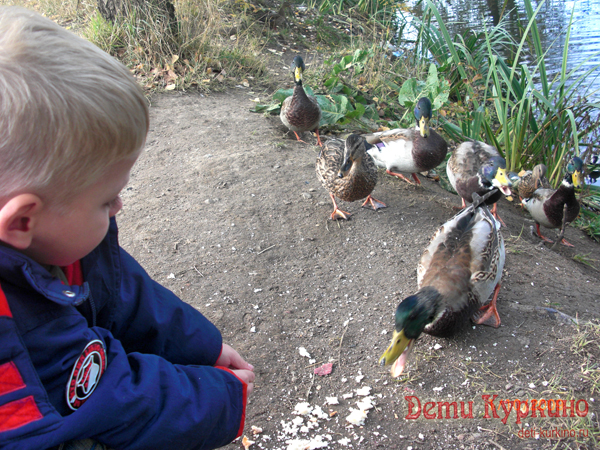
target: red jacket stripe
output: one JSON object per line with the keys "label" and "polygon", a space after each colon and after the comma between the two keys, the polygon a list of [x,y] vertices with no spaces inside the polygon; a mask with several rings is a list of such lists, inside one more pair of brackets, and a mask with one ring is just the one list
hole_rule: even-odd
{"label": "red jacket stripe", "polygon": [[76,285],[80,286],[84,283],[80,260],[79,260],[68,266],[62,267],[63,272],[64,272],[67,279],[69,285]]}
{"label": "red jacket stripe", "polygon": [[217,368],[228,372],[235,376],[243,385],[243,408],[242,415],[239,428],[238,427],[238,432],[236,436],[236,439],[242,435],[245,425],[246,412],[247,400],[247,391],[248,385],[242,380],[231,370],[227,368],[220,366],[214,366]]}
{"label": "red jacket stripe", "polygon": [[0,286],[0,317],[12,317],[12,314],[9,307],[6,297]]}
{"label": "red jacket stripe", "polygon": [[0,365],[0,396],[23,388],[26,386],[14,362],[8,362]]}
{"label": "red jacket stripe", "polygon": [[43,417],[36,404],[33,396],[29,396],[0,406],[0,433],[16,429],[35,421],[42,419]]}

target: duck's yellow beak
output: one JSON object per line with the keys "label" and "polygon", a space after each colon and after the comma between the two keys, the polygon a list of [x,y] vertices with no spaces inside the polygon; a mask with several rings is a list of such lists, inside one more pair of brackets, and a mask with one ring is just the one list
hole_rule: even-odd
{"label": "duck's yellow beak", "polygon": [[583,175],[580,171],[576,170],[572,175],[572,178],[574,187],[579,187],[583,182]]}
{"label": "duck's yellow beak", "polygon": [[380,365],[389,365],[394,363],[391,370],[392,377],[397,377],[402,373],[412,347],[414,340],[406,337],[403,329],[398,333],[395,329],[394,331],[391,343],[385,352],[384,352],[379,361]]}
{"label": "duck's yellow beak", "polygon": [[302,80],[302,70],[300,67],[296,67],[294,73],[296,82],[298,82]]}
{"label": "duck's yellow beak", "polygon": [[512,194],[509,188],[512,184],[507,175],[506,169],[498,168],[492,184],[500,190],[506,197]]}
{"label": "duck's yellow beak", "polygon": [[422,137],[428,137],[430,133],[429,122],[429,118],[425,117],[421,117],[419,121],[419,123],[420,133]]}

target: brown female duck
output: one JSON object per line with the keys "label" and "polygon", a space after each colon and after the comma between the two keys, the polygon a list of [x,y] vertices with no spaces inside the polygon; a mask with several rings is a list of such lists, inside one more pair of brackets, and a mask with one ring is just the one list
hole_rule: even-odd
{"label": "brown female duck", "polygon": [[349,218],[351,214],[339,209],[335,200],[335,196],[344,201],[351,202],[365,198],[364,207],[368,202],[374,210],[386,207],[385,204],[371,197],[371,193],[377,182],[377,169],[372,159],[366,151],[366,142],[362,137],[356,134],[350,134],[345,141],[338,139],[332,139],[326,142],[320,153],[315,166],[318,179],[329,192],[335,209],[331,215],[332,220]]}
{"label": "brown female duck", "polygon": [[518,180],[517,191],[521,200],[531,197],[537,188],[541,188],[546,189],[550,189],[551,187],[550,183],[546,177],[547,167],[543,164],[538,164],[531,171],[527,171],[524,175],[520,176],[520,179]]}

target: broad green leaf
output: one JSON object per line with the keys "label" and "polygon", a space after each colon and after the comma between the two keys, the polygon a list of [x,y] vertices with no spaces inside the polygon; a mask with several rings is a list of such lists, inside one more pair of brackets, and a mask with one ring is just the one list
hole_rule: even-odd
{"label": "broad green leaf", "polygon": [[355,104],[356,108],[352,111],[349,112],[344,116],[348,119],[358,119],[363,116],[365,112],[365,108],[362,104],[358,103]]}
{"label": "broad green leaf", "polygon": [[416,99],[418,93],[417,86],[417,79],[411,78],[404,82],[400,90],[398,97],[398,101],[401,106],[407,107],[412,107]]}
{"label": "broad green leaf", "polygon": [[331,77],[327,79],[324,83],[324,86],[328,88],[330,88],[339,82],[339,77],[335,76],[331,76]]}
{"label": "broad green leaf", "polygon": [[321,120],[319,124],[320,128],[326,125],[331,125],[335,124],[339,120],[343,118],[345,114],[342,112],[340,112],[340,108],[333,103],[325,96],[320,95],[316,97],[321,108],[322,114]]}
{"label": "broad green leaf", "polygon": [[439,82],[437,69],[434,63],[429,65],[429,71],[426,83],[426,88],[427,92],[432,93],[430,94],[436,95],[439,89]]}
{"label": "broad green leaf", "polygon": [[276,104],[265,105],[263,104],[256,104],[254,108],[249,110],[252,112],[263,112],[268,113],[274,115],[274,114],[278,114],[280,111],[280,104],[278,103]]}
{"label": "broad green leaf", "polygon": [[373,121],[379,120],[379,116],[377,111],[375,105],[371,104],[365,106],[365,112],[363,118],[367,118]]}
{"label": "broad green leaf", "polygon": [[276,91],[274,95],[273,96],[273,101],[277,102],[280,104],[289,96],[293,94],[293,89],[281,89],[277,91]]}

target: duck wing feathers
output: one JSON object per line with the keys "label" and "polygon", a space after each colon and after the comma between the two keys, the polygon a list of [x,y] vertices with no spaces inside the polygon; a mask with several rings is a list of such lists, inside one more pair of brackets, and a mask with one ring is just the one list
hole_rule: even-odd
{"label": "duck wing feathers", "polygon": [[549,228],[559,228],[562,226],[564,205],[567,204],[566,217],[566,222],[570,223],[577,218],[580,210],[580,206],[575,196],[574,188],[561,185],[558,190],[548,189],[537,189],[530,198],[523,203],[535,221],[539,224]]}
{"label": "duck wing feathers", "polygon": [[488,303],[496,285],[500,282],[505,256],[504,242],[499,231],[500,225],[485,206],[475,208],[467,208],[439,228],[422,256],[418,268],[418,287],[432,286],[438,290],[442,297],[442,303],[435,320],[425,328],[425,332],[435,335],[450,335],[459,328],[482,306]]}
{"label": "duck wing feathers", "polygon": [[[498,150],[494,147],[479,141],[470,141],[463,143],[455,149],[448,161],[446,169],[447,175],[450,183],[456,192],[467,202],[472,203],[472,195],[474,192],[480,195],[487,193],[490,189],[489,187],[484,187],[478,174],[479,169],[492,158],[500,156]],[[502,193],[499,191],[486,200],[486,204],[490,205],[496,202],[502,197]]]}
{"label": "duck wing feathers", "polygon": [[448,149],[446,141],[431,128],[428,137],[422,137],[418,127],[406,129],[392,129],[364,136],[367,142],[374,146],[368,151],[378,166],[383,167],[392,172],[406,172],[413,173],[431,170],[444,161]]}

